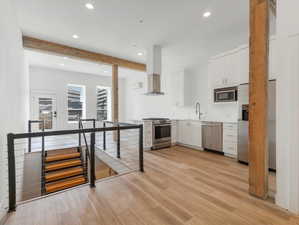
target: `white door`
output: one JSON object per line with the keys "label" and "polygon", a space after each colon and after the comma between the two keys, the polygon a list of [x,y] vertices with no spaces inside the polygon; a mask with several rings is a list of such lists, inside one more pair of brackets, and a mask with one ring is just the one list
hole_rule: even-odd
{"label": "white door", "polygon": [[[45,125],[45,130],[55,130],[56,128],[57,109],[56,108],[56,95],[54,94],[40,93],[32,93],[31,98],[31,120],[43,120]],[[38,131],[42,130],[42,124],[37,125],[37,124],[33,125],[32,126],[32,131]]]}

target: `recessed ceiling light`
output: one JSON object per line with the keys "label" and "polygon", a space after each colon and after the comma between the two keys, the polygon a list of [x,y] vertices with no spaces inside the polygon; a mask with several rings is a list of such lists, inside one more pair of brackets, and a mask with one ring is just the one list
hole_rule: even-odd
{"label": "recessed ceiling light", "polygon": [[104,70],[104,73],[108,73],[108,71],[106,70]]}
{"label": "recessed ceiling light", "polygon": [[67,56],[63,57],[63,59],[69,59],[69,57],[65,57]]}
{"label": "recessed ceiling light", "polygon": [[211,12],[208,11],[204,13],[203,16],[203,17],[207,18],[211,16]]}
{"label": "recessed ceiling light", "polygon": [[58,64],[61,66],[65,66],[65,64],[61,63],[62,64]]}
{"label": "recessed ceiling light", "polygon": [[142,52],[138,52],[137,55],[139,56],[143,56],[143,53]]}
{"label": "recessed ceiling light", "polygon": [[94,5],[90,3],[86,3],[85,6],[87,9],[92,10],[94,9]]}
{"label": "recessed ceiling light", "polygon": [[71,36],[75,39],[78,39],[80,37],[76,34],[75,34]]}

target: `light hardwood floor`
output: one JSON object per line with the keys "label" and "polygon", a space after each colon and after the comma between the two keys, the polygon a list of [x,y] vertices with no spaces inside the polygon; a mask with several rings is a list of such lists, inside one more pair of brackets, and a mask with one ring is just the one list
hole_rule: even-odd
{"label": "light hardwood floor", "polygon": [[210,153],[191,150],[181,147],[174,147],[170,149],[145,152],[145,174],[136,172],[121,176],[97,183],[95,189],[84,187],[58,194],[51,197],[35,201],[19,206],[16,212],[10,215],[6,225],[143,225],[257,225],[261,224],[268,225],[292,225],[299,224],[299,218],[280,209],[268,201],[262,201],[248,195],[248,168],[228,158]]}

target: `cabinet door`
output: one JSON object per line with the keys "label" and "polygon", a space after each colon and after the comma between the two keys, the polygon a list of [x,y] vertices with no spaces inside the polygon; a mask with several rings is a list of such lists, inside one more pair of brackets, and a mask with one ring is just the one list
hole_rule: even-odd
{"label": "cabinet door", "polygon": [[240,49],[239,54],[239,82],[240,84],[244,83],[248,83],[249,81],[249,48],[247,47],[243,47],[245,48]]}
{"label": "cabinet door", "polygon": [[190,138],[191,136],[190,141],[190,145],[198,147],[202,147],[202,142],[201,127],[201,123],[199,122],[191,122],[190,125],[190,132],[191,130]]}
{"label": "cabinet door", "polygon": [[180,143],[184,143],[184,131],[185,129],[183,121],[179,121],[178,124],[178,129],[177,127],[178,133],[178,142]]}
{"label": "cabinet door", "polygon": [[186,145],[190,145],[191,139],[191,132],[192,134],[190,127],[191,129],[190,123],[187,121],[179,121],[179,132],[178,136],[179,143],[186,144]]}
{"label": "cabinet door", "polygon": [[218,88],[222,86],[223,70],[223,59],[221,58],[216,58],[211,65],[213,68],[213,73],[211,79],[212,87],[214,88]]}
{"label": "cabinet door", "polygon": [[176,143],[177,141],[177,129],[178,131],[177,126],[177,121],[172,121],[171,124],[172,124],[171,129],[171,141],[172,143]]}
{"label": "cabinet door", "polygon": [[178,71],[180,72],[175,72],[172,77],[171,82],[171,90],[173,98],[173,105],[179,107],[185,106],[184,105],[184,91],[185,93],[184,86],[185,76],[184,71]]}
{"label": "cabinet door", "polygon": [[277,65],[278,67],[277,58],[277,41],[275,39],[271,39],[270,41],[269,48],[269,79],[276,79],[277,77]]}

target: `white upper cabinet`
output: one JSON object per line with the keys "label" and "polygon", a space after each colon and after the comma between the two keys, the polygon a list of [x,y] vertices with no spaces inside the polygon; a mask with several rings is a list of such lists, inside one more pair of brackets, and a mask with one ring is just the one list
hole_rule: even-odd
{"label": "white upper cabinet", "polygon": [[185,81],[185,74],[184,70],[183,70],[173,73],[172,79],[170,80],[171,84],[171,90],[173,98],[173,105],[178,107],[182,107],[186,104],[184,103],[185,91],[184,85]]}
{"label": "white upper cabinet", "polygon": [[239,84],[248,83],[249,81],[249,47],[247,46],[241,46],[237,54],[238,56],[238,61],[239,69],[238,67],[239,79]]}
{"label": "white upper cabinet", "polygon": [[277,59],[278,51],[277,46],[277,42],[275,38],[271,38],[269,45],[269,79],[276,79],[277,77],[277,70],[278,72],[277,65],[278,67]]}
{"label": "white upper cabinet", "polygon": [[228,52],[215,57],[210,60],[209,68],[209,72],[212,77],[211,76],[212,81],[211,83],[213,88],[218,88],[234,86],[238,85],[239,81],[239,77],[238,72],[239,68],[238,63],[238,56],[236,53],[236,49],[232,51]]}
{"label": "white upper cabinet", "polygon": [[[240,84],[247,83],[249,82],[249,67],[250,63],[249,52],[249,45],[243,45],[238,48],[233,50],[211,58],[209,65],[209,73],[211,81],[212,88],[219,88],[232,86],[236,86]],[[277,60],[277,42],[274,37],[270,39],[269,48],[269,79],[276,79],[277,77],[278,65]]]}

